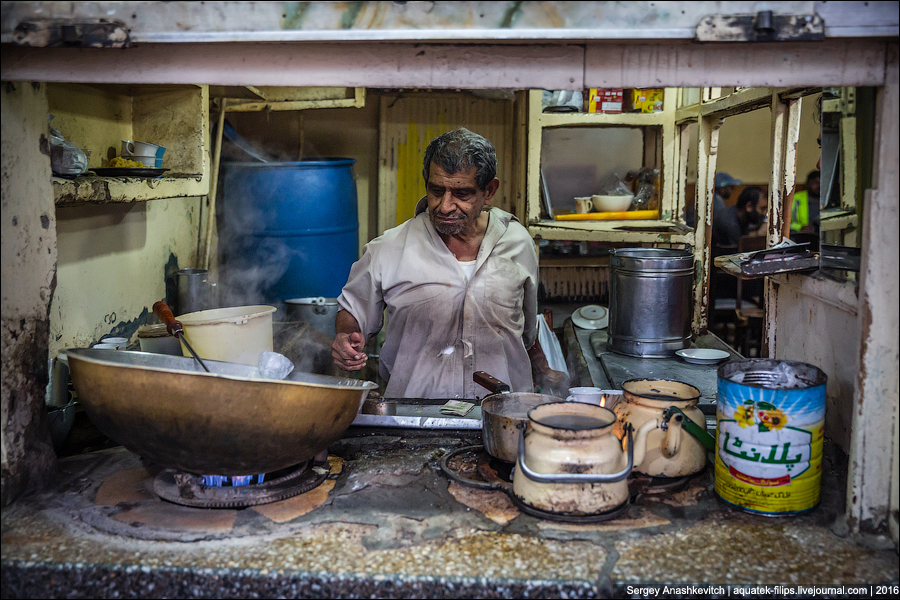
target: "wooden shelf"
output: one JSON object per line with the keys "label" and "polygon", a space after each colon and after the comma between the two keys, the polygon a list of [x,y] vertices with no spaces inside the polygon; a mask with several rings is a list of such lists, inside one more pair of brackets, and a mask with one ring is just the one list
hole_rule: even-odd
{"label": "wooden shelf", "polygon": [[89,203],[136,202],[165,198],[194,197],[209,194],[209,91],[207,86],[185,85],[48,84],[48,109],[53,118],[51,125],[59,130],[68,142],[92,151],[88,168],[102,168],[108,159],[120,154],[122,140],[146,141],[166,147],[162,165],[168,169],[164,176],[155,178],[82,176],[75,179],[52,178],[56,205],[73,205]]}
{"label": "wooden shelf", "polygon": [[206,195],[209,191],[207,177],[202,174],[194,174],[176,175],[166,174],[166,176],[154,178],[144,177],[115,177],[81,176],[73,180],[53,177],[53,186],[56,206],[68,206],[92,203],[139,202],[163,198],[194,197]]}
{"label": "wooden shelf", "polygon": [[[636,243],[667,243],[694,244],[694,230],[670,218],[677,210],[675,198],[675,119],[677,99],[677,89],[669,88],[664,91],[663,111],[651,113],[564,113],[542,112],[542,90],[531,90],[528,99],[528,188],[525,211],[531,236],[541,238]],[[661,220],[595,221],[561,221],[541,219],[541,183],[543,136],[545,130],[561,128],[640,128],[644,138],[643,164],[635,164],[634,169],[649,167],[659,169],[660,177],[659,204]]]}
{"label": "wooden shelf", "polygon": [[541,220],[529,224],[528,229],[532,236],[546,239],[600,241],[637,243],[663,243],[694,244],[694,230],[680,223],[660,220],[640,221],[557,221]]}

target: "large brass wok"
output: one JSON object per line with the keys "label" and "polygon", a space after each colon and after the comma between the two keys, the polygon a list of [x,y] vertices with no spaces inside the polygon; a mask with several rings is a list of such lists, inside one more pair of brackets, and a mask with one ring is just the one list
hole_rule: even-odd
{"label": "large brass wok", "polygon": [[303,373],[292,373],[284,380],[263,379],[256,367],[233,363],[204,360],[211,373],[205,373],[193,358],[127,351],[76,349],[65,352],[78,398],[93,423],[106,435],[143,458],[163,466],[198,474],[245,475],[268,473],[295,465],[314,456],[340,437],[356,416],[369,390],[378,387],[372,382]]}

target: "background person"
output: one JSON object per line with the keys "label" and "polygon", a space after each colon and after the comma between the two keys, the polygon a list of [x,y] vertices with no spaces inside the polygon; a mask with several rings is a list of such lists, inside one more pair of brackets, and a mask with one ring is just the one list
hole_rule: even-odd
{"label": "background person", "polygon": [[716,173],[715,179],[714,200],[712,210],[712,234],[711,241],[713,257],[723,254],[729,254],[737,251],[737,243],[742,234],[742,226],[739,214],[735,206],[729,206],[724,202],[732,196],[734,186],[741,185],[741,181],[734,178],[727,173]]}
{"label": "background person", "polygon": [[805,190],[794,192],[791,217],[791,232],[817,233],[819,228],[820,212],[820,171],[814,169],[807,177]]}

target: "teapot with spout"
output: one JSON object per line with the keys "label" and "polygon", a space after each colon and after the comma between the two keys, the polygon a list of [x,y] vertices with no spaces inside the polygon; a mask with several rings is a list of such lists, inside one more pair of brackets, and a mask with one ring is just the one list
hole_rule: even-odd
{"label": "teapot with spout", "polygon": [[632,427],[643,451],[639,459],[635,458],[634,471],[653,477],[682,477],[696,474],[705,467],[708,452],[715,448],[715,440],[706,432],[704,415],[697,406],[701,394],[696,387],[676,381],[643,379],[634,379],[622,383],[623,397],[613,408],[617,418],[614,430],[619,437]]}

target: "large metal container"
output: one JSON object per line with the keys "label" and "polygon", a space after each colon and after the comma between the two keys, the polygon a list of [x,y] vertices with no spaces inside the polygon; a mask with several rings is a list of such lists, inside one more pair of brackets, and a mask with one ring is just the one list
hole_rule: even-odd
{"label": "large metal container", "polygon": [[326,334],[332,338],[336,336],[335,320],[340,308],[336,298],[312,297],[308,298],[297,298],[285,300],[285,309],[288,321],[303,321],[309,323],[313,328]]}
{"label": "large metal container", "polygon": [[820,502],[827,377],[819,368],[802,362],[770,359],[749,359],[723,364],[718,370],[717,419],[717,449],[715,457],[715,490],[717,495],[727,503],[747,511],[772,516],[789,516],[813,510]]}
{"label": "large metal container", "polygon": [[369,391],[378,387],[372,382],[292,371],[285,380],[265,379],[256,367],[236,363],[204,360],[211,372],[203,372],[193,358],[138,352],[83,349],[65,350],[79,401],[92,422],[106,435],[147,460],[162,466],[192,473],[235,476],[268,473],[293,466],[313,457],[339,438],[353,421]]}
{"label": "large metal container", "polygon": [[624,355],[648,358],[662,358],[672,356],[678,350],[690,347],[691,293],[694,272],[693,255],[689,250],[650,248],[625,248],[610,250],[611,276],[608,339],[608,350]]}

